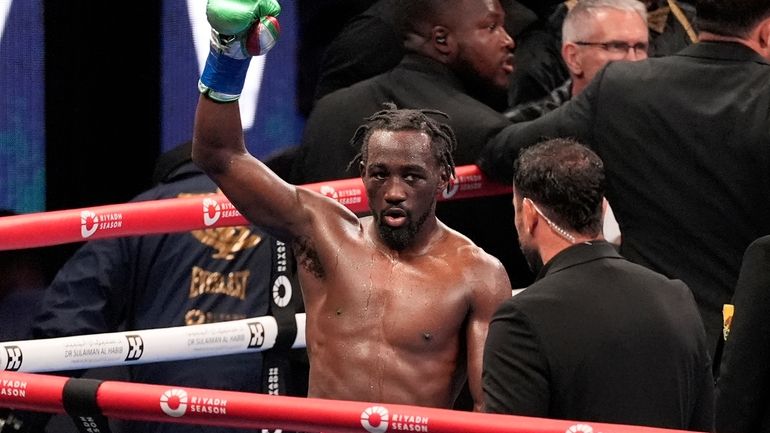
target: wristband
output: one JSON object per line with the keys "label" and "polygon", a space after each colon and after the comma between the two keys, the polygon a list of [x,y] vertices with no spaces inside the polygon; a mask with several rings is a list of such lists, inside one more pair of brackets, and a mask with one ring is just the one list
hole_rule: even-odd
{"label": "wristband", "polygon": [[251,57],[240,59],[233,58],[211,48],[203,72],[199,80],[198,85],[199,91],[214,101],[223,102],[232,102],[238,100],[243,89]]}

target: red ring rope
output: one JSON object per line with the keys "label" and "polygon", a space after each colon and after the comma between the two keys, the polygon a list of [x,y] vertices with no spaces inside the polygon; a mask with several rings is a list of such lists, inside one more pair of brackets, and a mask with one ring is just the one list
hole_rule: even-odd
{"label": "red ring rope", "polygon": [[[235,226],[247,224],[246,220],[223,195],[210,195],[202,197],[176,198],[57,211],[34,213],[0,218],[0,251],[5,250],[48,246],[94,239],[179,232],[215,227]],[[475,165],[457,167],[455,179],[448,190],[439,196],[439,200],[454,200],[510,193],[513,187],[489,180]],[[333,197],[356,213],[368,212],[368,202],[361,178],[307,184],[302,187]]]}
{"label": "red ring rope", "polygon": [[[602,423],[582,422],[469,412],[401,405],[279,396],[197,388],[142,384],[114,381],[103,381],[96,392],[96,403],[103,415],[111,418],[192,424],[200,424],[242,428],[280,428],[288,430],[363,433],[389,433],[416,431],[435,433],[684,433],[684,431]],[[68,380],[84,380],[39,374],[0,372],[0,406],[51,413],[65,413],[61,391]]]}

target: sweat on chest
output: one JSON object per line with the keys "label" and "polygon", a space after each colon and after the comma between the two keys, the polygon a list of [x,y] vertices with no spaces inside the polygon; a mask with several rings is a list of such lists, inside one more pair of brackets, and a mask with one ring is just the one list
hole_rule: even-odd
{"label": "sweat on chest", "polygon": [[338,292],[326,297],[321,313],[327,325],[355,331],[363,329],[370,333],[381,334],[381,338],[385,340],[395,339],[418,343],[435,342],[447,335],[455,335],[466,315],[466,308],[462,299],[445,296],[445,290],[437,286],[435,281],[421,285],[398,285],[391,282],[392,286],[372,284],[360,286],[356,289],[344,293]]}

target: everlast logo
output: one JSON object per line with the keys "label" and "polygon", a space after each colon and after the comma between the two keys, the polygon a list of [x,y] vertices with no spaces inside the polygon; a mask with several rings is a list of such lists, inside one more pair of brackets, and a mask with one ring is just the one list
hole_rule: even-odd
{"label": "everlast logo", "polygon": [[264,334],[265,332],[263,324],[259,322],[253,322],[248,324],[250,332],[250,338],[248,346],[249,349],[261,348],[264,343],[265,336]]}
{"label": "everlast logo", "polygon": [[127,355],[125,359],[127,361],[135,361],[140,359],[143,353],[143,341],[140,335],[125,335],[128,342],[129,349]]}
{"label": "everlast logo", "polygon": [[23,359],[23,355],[20,347],[13,345],[15,346],[5,346],[6,353],[8,358],[6,367],[5,368],[6,371],[18,371],[21,367]]}
{"label": "everlast logo", "polygon": [[210,272],[194,265],[192,271],[189,295],[191,299],[204,294],[220,294],[234,297],[244,301],[246,296],[246,288],[250,274],[249,270],[232,272],[225,274],[217,272]]}

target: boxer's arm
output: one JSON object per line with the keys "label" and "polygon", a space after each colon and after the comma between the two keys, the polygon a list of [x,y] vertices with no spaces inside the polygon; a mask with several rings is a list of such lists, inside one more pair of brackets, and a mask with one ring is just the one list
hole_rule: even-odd
{"label": "boxer's arm", "polygon": [[[236,208],[253,223],[263,227],[284,239],[305,235],[312,229],[310,219],[336,213],[324,207],[333,208],[337,203],[286,183],[248,152],[245,146],[239,109],[237,101],[251,56],[246,54],[243,49],[249,34],[265,32],[266,22],[271,23],[264,13],[277,14],[281,11],[275,0],[245,0],[235,1],[209,0],[207,7],[207,16],[213,28],[211,50],[199,86],[201,92],[196,113],[193,131],[193,160],[213,179]],[[269,40],[267,45],[260,46],[259,54],[264,54],[271,46]],[[229,37],[226,32],[241,32]]]}
{"label": "boxer's arm", "polygon": [[484,347],[486,340],[490,321],[500,304],[511,297],[512,290],[508,275],[500,261],[489,255],[484,266],[479,266],[473,293],[473,301],[467,333],[467,357],[468,383],[470,392],[474,402],[474,411],[482,411],[484,400],[482,384],[482,372]]}
{"label": "boxer's arm", "polygon": [[215,102],[205,95],[200,95],[195,120],[193,136],[193,159],[220,188],[236,208],[252,223],[291,235],[292,230],[288,227],[296,217],[299,201],[299,190],[281,179],[247,151],[244,144],[239,109],[237,102],[223,104]]}

